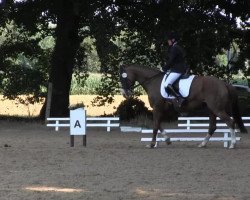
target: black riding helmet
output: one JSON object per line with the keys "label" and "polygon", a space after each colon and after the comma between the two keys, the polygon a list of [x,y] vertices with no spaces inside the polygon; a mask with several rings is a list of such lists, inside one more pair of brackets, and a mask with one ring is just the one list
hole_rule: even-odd
{"label": "black riding helmet", "polygon": [[175,41],[179,41],[180,37],[179,39],[179,34],[177,32],[173,31],[169,32],[167,34],[167,39],[170,40],[174,39]]}

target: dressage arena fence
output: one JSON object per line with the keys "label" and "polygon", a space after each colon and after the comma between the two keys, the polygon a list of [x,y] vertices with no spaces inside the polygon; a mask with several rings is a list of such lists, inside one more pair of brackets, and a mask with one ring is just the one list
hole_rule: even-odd
{"label": "dressage arena fence", "polygon": [[[77,109],[75,110],[70,112],[70,117],[64,118],[59,118],[55,117],[51,118],[47,118],[47,127],[54,127],[55,131],[59,131],[60,126],[61,127],[70,127],[70,146],[73,147],[74,145],[74,135],[83,135],[83,146],[86,146],[86,127],[105,127],[107,132],[111,132],[111,127],[118,127],[120,126],[119,121],[119,117],[86,117],[86,111],[83,109]],[[73,112],[81,112],[79,113],[73,114],[75,113]]]}
{"label": "dressage arena fence", "polygon": [[[87,122],[86,127],[105,127],[108,133],[109,132],[111,131],[111,127],[118,127],[120,126],[119,121],[119,117],[88,117],[86,118]],[[55,131],[59,131],[59,128],[62,127],[70,127],[70,122],[69,124],[70,119],[69,117],[67,118],[47,118],[47,121],[53,121],[56,123],[51,123],[46,125],[49,127],[55,127]],[[114,123],[114,122],[118,122],[119,123]],[[65,122],[67,123],[64,123]]]}
{"label": "dressage arena fence", "polygon": [[[209,132],[208,131],[209,123],[208,124],[209,118],[207,117],[179,117],[178,120],[178,127],[186,127],[182,129],[181,128],[173,129],[165,129],[166,132],[170,134],[189,134],[190,136],[188,137],[171,137],[171,142],[178,142],[203,141],[205,137],[194,137],[190,135],[202,133],[204,134]],[[214,142],[223,142],[224,146],[224,147],[228,147],[230,140],[231,142],[231,137],[229,137],[230,131],[225,123],[219,123],[221,122],[217,123],[217,129],[214,134],[210,139],[209,141]],[[242,117],[243,122],[246,127],[250,127],[250,117]],[[141,133],[153,133],[153,129],[142,129]],[[142,143],[143,142],[151,142],[153,138],[141,138]],[[156,141],[159,142],[165,142],[165,138],[157,138]],[[223,134],[223,137],[218,137],[218,134]],[[236,140],[240,140],[241,138],[236,136]],[[200,129],[203,128],[206,127],[206,129]],[[236,128],[236,132],[240,132],[237,130]],[[217,118],[218,122],[219,118]],[[185,121],[185,123],[182,122]]]}

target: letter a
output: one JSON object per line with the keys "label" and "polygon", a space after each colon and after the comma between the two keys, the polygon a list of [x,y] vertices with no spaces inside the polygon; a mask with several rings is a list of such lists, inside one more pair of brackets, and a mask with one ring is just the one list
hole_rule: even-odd
{"label": "letter a", "polygon": [[75,123],[74,127],[75,129],[78,125],[79,128],[81,128],[81,126],[79,122],[79,121],[78,119]]}

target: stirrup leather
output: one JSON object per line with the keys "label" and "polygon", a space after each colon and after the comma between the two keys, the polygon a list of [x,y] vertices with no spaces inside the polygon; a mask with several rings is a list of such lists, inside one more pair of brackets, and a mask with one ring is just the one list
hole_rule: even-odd
{"label": "stirrup leather", "polygon": [[173,86],[170,84],[167,86],[167,89],[168,93],[173,95],[177,98],[182,98],[182,96],[174,90]]}

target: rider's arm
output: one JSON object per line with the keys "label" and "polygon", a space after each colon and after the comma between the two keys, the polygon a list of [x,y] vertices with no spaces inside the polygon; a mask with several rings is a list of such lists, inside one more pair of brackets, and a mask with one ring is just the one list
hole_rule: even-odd
{"label": "rider's arm", "polygon": [[176,58],[177,54],[177,52],[175,47],[173,47],[172,49],[171,47],[169,54],[169,58],[166,63],[162,68],[163,71],[165,72],[170,69],[170,68],[174,63],[174,59]]}

